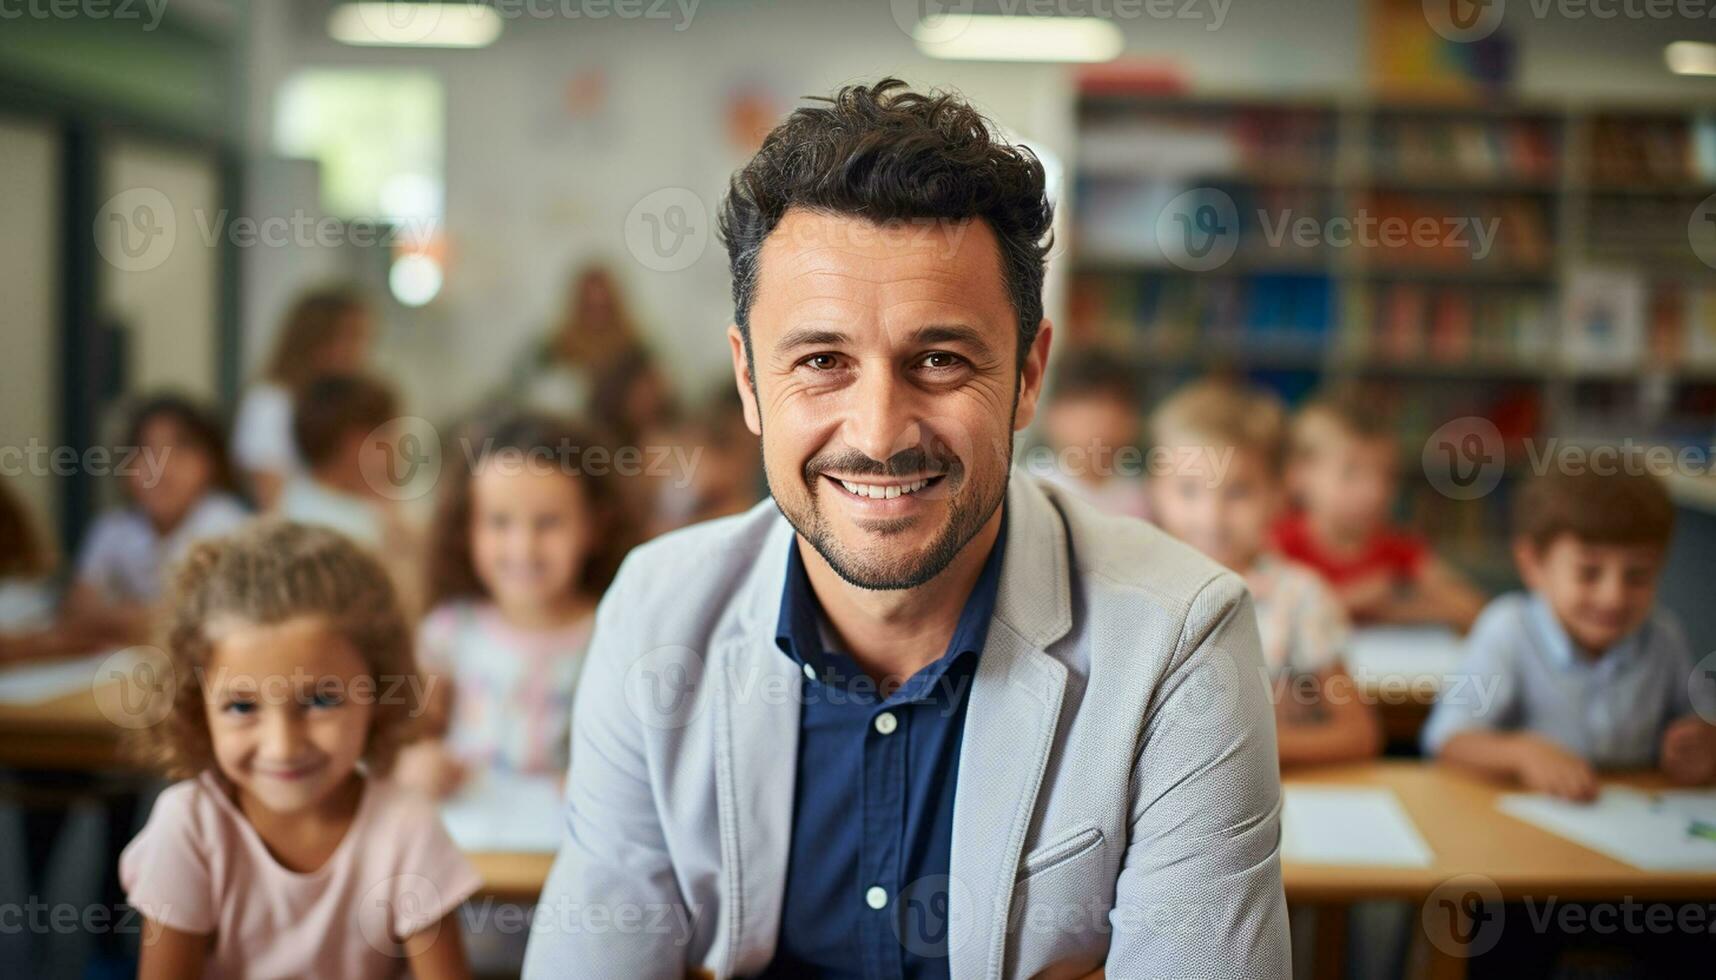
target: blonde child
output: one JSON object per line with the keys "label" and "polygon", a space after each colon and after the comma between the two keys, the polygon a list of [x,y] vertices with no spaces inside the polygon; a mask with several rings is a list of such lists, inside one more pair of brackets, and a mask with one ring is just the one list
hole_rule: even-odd
{"label": "blonde child", "polygon": [[1442,624],[1464,632],[1483,606],[1483,594],[1435,556],[1420,535],[1391,525],[1390,516],[1399,485],[1399,453],[1394,432],[1386,415],[1351,391],[1317,396],[1300,411],[1292,427],[1287,483],[1300,510],[1285,517],[1275,529],[1275,545],[1282,554],[1317,571],[1334,590],[1353,621],[1363,623]]}
{"label": "blonde child", "polygon": [[1274,396],[1219,381],[1203,381],[1182,388],[1159,406],[1149,421],[1153,447],[1174,464],[1151,474],[1151,511],[1163,528],[1243,576],[1253,594],[1266,665],[1277,679],[1276,708],[1279,752],[1283,766],[1354,760],[1374,756],[1380,751],[1380,727],[1370,706],[1359,699],[1340,659],[1349,629],[1341,606],[1314,573],[1268,550],[1268,533],[1283,504],[1284,411]]}
{"label": "blonde child", "polygon": [[127,504],[102,514],[89,529],[78,558],[74,583],[66,600],[66,620],[99,631],[117,645],[143,643],[151,631],[151,619],[164,591],[164,570],[182,557],[196,540],[231,532],[250,517],[235,494],[223,428],[210,412],[187,398],[167,393],[143,401],[132,411],[116,466],[122,467]]}
{"label": "blonde child", "polygon": [[420,631],[420,658],[439,680],[432,718],[440,723],[439,737],[411,748],[403,767],[413,784],[437,797],[452,792],[473,767],[564,778],[573,694],[591,632],[595,607],[627,539],[625,514],[613,494],[607,450],[579,428],[544,416],[518,414],[472,432],[458,458],[467,468],[447,483],[434,526],[429,588],[431,609]]}
{"label": "blonde child", "polygon": [[139,977],[258,976],[392,977],[406,967],[419,979],[467,975],[455,911],[481,884],[474,870],[449,840],[433,808],[384,776],[417,710],[420,691],[407,627],[387,577],[375,560],[335,532],[272,520],[196,546],[176,573],[176,595],[163,641],[172,668],[142,717],[161,720],[140,732],[148,758],[178,782],[160,794],[146,825],[121,856],[120,873],[131,905],[145,918]]}
{"label": "blonde child", "polygon": [[284,320],[262,376],[248,388],[238,408],[231,451],[243,471],[255,501],[265,510],[273,510],[288,479],[303,473],[304,465],[293,438],[294,407],[304,390],[316,377],[362,371],[373,343],[374,327],[371,309],[361,293],[351,287],[327,287],[306,292],[295,300]]}
{"label": "blonde child", "polygon": [[[1515,499],[1514,555],[1527,591],[1500,596],[1486,607],[1467,640],[1467,659],[1459,671],[1473,678],[1469,695],[1440,701],[1422,734],[1426,753],[1547,793],[1583,801],[1598,793],[1598,770],[1656,768],[1678,784],[1716,783],[1716,720],[1697,715],[1694,704],[1716,702],[1716,686],[1694,669],[1694,658],[1676,618],[1655,604],[1656,587],[1672,532],[1674,513],[1667,491],[1648,473],[1581,471],[1532,476]],[[1712,697],[1698,702],[1694,692]]]}

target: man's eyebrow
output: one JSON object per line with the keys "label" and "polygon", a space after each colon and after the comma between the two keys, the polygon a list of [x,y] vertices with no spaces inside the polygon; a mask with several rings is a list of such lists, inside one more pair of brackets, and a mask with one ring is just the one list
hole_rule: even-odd
{"label": "man's eyebrow", "polygon": [[990,345],[981,332],[973,327],[961,324],[936,324],[920,328],[911,334],[911,339],[920,344],[966,344],[985,354],[989,353]]}
{"label": "man's eyebrow", "polygon": [[805,327],[793,329],[783,336],[776,345],[777,350],[788,350],[805,346],[840,345],[849,342],[849,337],[842,332],[831,330]]}

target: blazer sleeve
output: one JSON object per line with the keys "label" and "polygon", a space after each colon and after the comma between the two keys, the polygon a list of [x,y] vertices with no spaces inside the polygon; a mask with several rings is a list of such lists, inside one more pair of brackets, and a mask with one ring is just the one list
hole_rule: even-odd
{"label": "blazer sleeve", "polygon": [[1111,914],[1112,936],[1106,967],[1107,976],[1211,976],[1275,980],[1290,974],[1289,938],[1280,862],[1281,793],[1273,715],[1252,601],[1237,578],[1224,573],[1208,582],[1193,599],[1176,650],[1145,719],[1139,754],[1134,765],[1130,837]]}
{"label": "blazer sleeve", "polygon": [[625,620],[637,612],[626,607],[622,574],[599,607],[589,653],[574,702],[562,843],[534,916],[523,971],[525,979],[579,976],[682,980],[687,968],[687,929],[660,929],[658,924],[693,922],[678,887],[650,780],[644,745],[644,723],[631,709],[625,688],[626,672],[641,643]]}

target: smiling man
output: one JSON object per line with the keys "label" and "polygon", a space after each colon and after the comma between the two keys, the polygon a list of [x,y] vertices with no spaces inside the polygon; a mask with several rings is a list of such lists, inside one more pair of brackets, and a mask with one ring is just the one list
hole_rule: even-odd
{"label": "smiling man", "polygon": [[601,607],[575,710],[564,844],[535,917],[526,971],[529,976],[850,978],[1152,976],[1283,977],[1289,969],[1278,851],[1280,788],[1254,615],[1238,579],[1139,521],[1108,517],[1011,468],[1013,437],[1035,414],[1053,335],[1040,296],[1051,220],[1041,164],[955,96],[916,94],[890,79],[794,112],[735,177],[721,217],[734,280],[733,370],[751,430],[760,436],[773,505],[669,535],[633,552]]}

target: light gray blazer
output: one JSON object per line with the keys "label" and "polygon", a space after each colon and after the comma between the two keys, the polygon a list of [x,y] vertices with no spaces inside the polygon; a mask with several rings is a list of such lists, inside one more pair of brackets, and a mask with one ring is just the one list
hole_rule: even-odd
{"label": "light gray blazer", "polygon": [[[913,909],[903,942],[945,924],[952,978],[1072,977],[1106,964],[1108,977],[1282,978],[1290,975],[1287,925],[1279,862],[1280,789],[1273,722],[1250,599],[1239,578],[1142,521],[1107,516],[1017,471],[1008,488],[1008,536],[994,617],[972,682],[958,771],[946,916]],[[603,601],[575,704],[564,841],[533,920],[526,977],[672,978],[700,968],[724,979],[757,973],[770,962],[778,941],[791,831],[802,675],[773,642],[792,529],[768,500],[744,514],[684,529],[635,550]]]}

